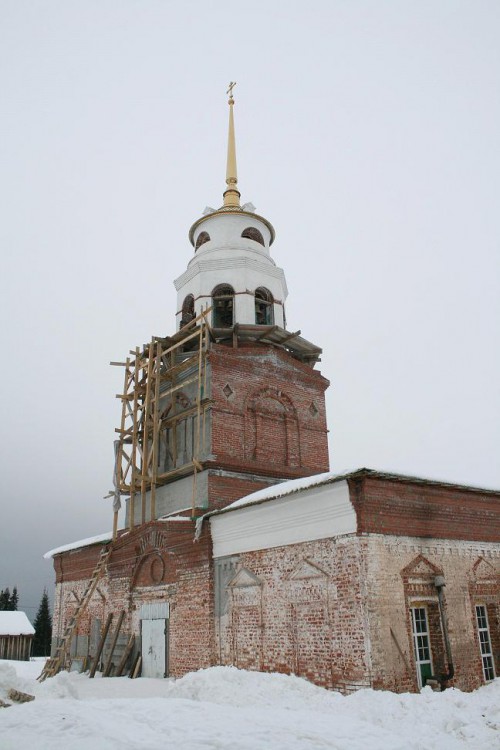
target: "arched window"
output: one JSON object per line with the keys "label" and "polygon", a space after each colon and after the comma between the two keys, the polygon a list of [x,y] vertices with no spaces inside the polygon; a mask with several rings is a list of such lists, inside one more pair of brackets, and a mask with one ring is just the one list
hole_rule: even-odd
{"label": "arched window", "polygon": [[265,246],[264,239],[260,231],[253,227],[249,227],[244,229],[242,233],[241,237],[251,239],[255,241],[264,246]]}
{"label": "arched window", "polygon": [[195,317],[194,302],[194,298],[192,294],[186,296],[182,305],[182,310],[181,321],[180,326],[181,328],[189,322]]}
{"label": "arched window", "polygon": [[232,327],[234,321],[233,317],[234,313],[234,289],[229,285],[219,285],[212,291],[213,305],[213,324],[214,328],[227,328]]}
{"label": "arched window", "polygon": [[255,290],[255,323],[258,325],[273,325],[274,321],[273,298],[270,291],[262,287]]}
{"label": "arched window", "polygon": [[204,231],[199,234],[197,239],[196,241],[195,250],[199,249],[203,244],[207,242],[211,239],[209,235],[206,231]]}

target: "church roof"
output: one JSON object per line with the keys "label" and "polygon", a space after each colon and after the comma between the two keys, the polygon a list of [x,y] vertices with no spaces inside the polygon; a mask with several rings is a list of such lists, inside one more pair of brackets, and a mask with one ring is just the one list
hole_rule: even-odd
{"label": "church roof", "polygon": [[342,481],[368,478],[372,478],[397,482],[440,487],[491,495],[500,495],[500,489],[482,488],[458,484],[437,479],[424,478],[364,468],[360,468],[349,472],[341,473],[329,472],[291,480],[272,485],[240,498],[224,508],[208,514],[206,516],[218,515],[251,505],[255,505],[302,491],[315,487]]}
{"label": "church roof", "polygon": [[108,532],[106,533],[77,541],[55,548],[47,552],[43,555],[44,559],[48,559],[52,558],[56,555],[65,552],[96,544],[102,544],[111,541],[112,537],[112,532]]}

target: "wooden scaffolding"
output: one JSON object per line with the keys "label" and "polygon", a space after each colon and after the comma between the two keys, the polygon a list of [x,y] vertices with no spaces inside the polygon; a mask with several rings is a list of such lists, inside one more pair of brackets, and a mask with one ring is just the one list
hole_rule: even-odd
{"label": "wooden scaffolding", "polygon": [[[124,367],[124,393],[116,395],[122,402],[121,424],[115,431],[119,436],[115,446],[115,493],[129,497],[129,528],[134,526],[140,502],[140,524],[156,518],[156,489],[177,477],[193,474],[192,513],[195,509],[196,473],[202,469],[200,460],[205,448],[205,424],[209,400],[206,396],[206,357],[210,344],[211,334],[207,309],[171,337],[153,337],[150,343],[132,351],[124,363],[114,362],[110,364]],[[193,416],[194,431],[192,455],[186,463],[176,453],[176,429],[179,422]],[[173,467],[166,471],[159,468],[159,453],[163,437],[169,428],[173,434]],[[194,386],[196,396],[180,413],[175,407],[176,397],[181,391]],[[115,503],[114,512],[113,540],[117,533],[118,509]]]}

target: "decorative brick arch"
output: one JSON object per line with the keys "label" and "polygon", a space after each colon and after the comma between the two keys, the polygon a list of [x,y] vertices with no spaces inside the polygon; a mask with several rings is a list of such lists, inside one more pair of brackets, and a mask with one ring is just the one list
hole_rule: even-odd
{"label": "decorative brick arch", "polygon": [[[418,554],[411,562],[400,571],[404,589],[409,653],[415,687],[417,687],[417,673],[419,668],[416,662],[412,617],[412,609],[425,610],[428,640],[430,648],[432,671],[435,676],[446,675],[447,669],[445,646],[438,601],[438,596],[435,581],[436,576],[443,576],[443,570],[422,554]],[[444,594],[444,606],[446,611],[446,594]]]}
{"label": "decorative brick arch", "polygon": [[140,541],[140,543],[136,549],[137,555],[136,562],[130,580],[129,590],[132,591],[135,587],[150,586],[169,583],[175,578],[175,571],[173,571],[171,562],[168,558],[168,552],[166,549],[168,542],[168,536],[163,532],[157,529],[151,529]]}
{"label": "decorative brick arch", "polygon": [[476,561],[472,567],[472,573],[475,583],[486,583],[500,585],[500,576],[494,565],[487,561],[484,557],[480,556]]}
{"label": "decorative brick arch", "polygon": [[270,387],[264,387],[252,393],[247,399],[245,409],[245,458],[261,463],[300,467],[300,445],[299,422],[296,409],[290,397],[278,388]]}
{"label": "decorative brick arch", "polygon": [[[494,561],[489,561],[481,555],[472,566],[469,584],[469,593],[470,597],[472,626],[476,642],[476,653],[481,654],[481,648],[478,637],[476,614],[476,606],[482,606],[486,611],[490,641],[492,651],[495,675],[500,676],[500,572]],[[483,680],[482,672],[478,670],[482,682]]]}

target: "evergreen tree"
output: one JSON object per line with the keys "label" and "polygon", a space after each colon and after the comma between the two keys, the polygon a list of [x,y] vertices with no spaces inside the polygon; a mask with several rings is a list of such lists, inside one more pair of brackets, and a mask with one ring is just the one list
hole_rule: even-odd
{"label": "evergreen tree", "polygon": [[17,588],[18,587],[14,586],[12,593],[10,597],[9,605],[9,609],[12,611],[17,611],[18,607],[18,602],[19,598]]}
{"label": "evergreen tree", "polygon": [[49,602],[47,590],[45,588],[42,597],[34,623],[35,633],[33,641],[33,648],[32,650],[33,656],[49,656],[51,648],[52,625],[52,621],[49,608]]}
{"label": "evergreen tree", "polygon": [[4,611],[9,609],[10,599],[10,591],[8,587],[4,590],[0,590],[0,611]]}

